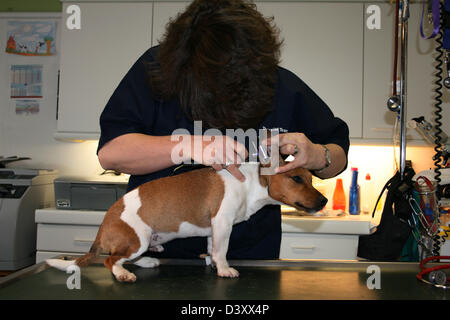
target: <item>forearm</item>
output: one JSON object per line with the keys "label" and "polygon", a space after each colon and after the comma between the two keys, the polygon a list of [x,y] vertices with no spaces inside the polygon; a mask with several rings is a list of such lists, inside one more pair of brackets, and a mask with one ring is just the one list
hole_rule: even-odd
{"label": "forearm", "polygon": [[[330,152],[330,157],[331,163],[329,167],[318,172],[315,170],[315,174],[320,178],[324,179],[333,177],[340,173],[345,167],[347,162],[347,158],[343,148],[336,144],[326,144],[326,146]],[[325,149],[319,145],[317,146],[322,150],[318,153],[323,152],[323,156],[320,157],[321,161],[317,164],[317,169],[323,168],[326,164],[325,153]]]}
{"label": "forearm", "polygon": [[169,167],[175,164],[172,160],[171,154],[173,148],[179,141],[171,141],[171,136],[152,136],[135,133],[131,133],[120,136],[106,143],[98,152],[98,158],[101,165],[104,169],[116,170],[125,173],[135,175],[149,174]]}

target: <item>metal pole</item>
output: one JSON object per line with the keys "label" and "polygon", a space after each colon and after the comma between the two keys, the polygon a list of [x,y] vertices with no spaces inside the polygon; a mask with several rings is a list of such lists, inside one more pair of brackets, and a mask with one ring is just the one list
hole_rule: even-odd
{"label": "metal pole", "polygon": [[408,30],[409,8],[409,0],[404,0],[402,8],[401,25],[401,66],[400,89],[400,161],[400,171],[401,179],[403,180],[405,171],[406,163],[406,122],[407,100],[407,64],[408,36]]}

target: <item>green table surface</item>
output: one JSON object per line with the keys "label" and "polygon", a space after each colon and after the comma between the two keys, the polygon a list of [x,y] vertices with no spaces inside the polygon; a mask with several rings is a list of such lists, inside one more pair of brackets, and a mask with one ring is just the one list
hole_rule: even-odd
{"label": "green table surface", "polygon": [[[416,263],[357,262],[282,260],[263,261],[259,260],[245,260],[229,262],[240,272],[240,277],[232,279],[218,277],[214,269],[200,260],[163,260],[159,267],[152,269],[145,269],[129,264],[124,266],[137,275],[136,283],[121,283],[115,280],[109,270],[105,268],[100,258],[94,264],[81,269],[81,289],[68,289],[66,282],[71,275],[59,270],[51,268],[42,263],[0,279],[0,300],[17,299],[90,299],[131,299],[174,300],[299,300],[307,299],[318,300],[330,299],[335,300],[370,300],[425,299],[436,300],[449,299],[450,294],[445,290],[419,281],[415,278],[420,266]],[[380,268],[380,289],[368,289],[367,280],[373,274],[366,269],[372,264]]]}

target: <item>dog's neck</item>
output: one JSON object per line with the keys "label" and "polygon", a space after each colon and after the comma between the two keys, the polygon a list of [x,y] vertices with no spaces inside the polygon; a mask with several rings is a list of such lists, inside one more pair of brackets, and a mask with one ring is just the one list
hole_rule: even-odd
{"label": "dog's neck", "polygon": [[244,183],[247,193],[247,211],[254,213],[264,206],[271,204],[283,204],[270,197],[268,187],[267,179],[261,176],[260,164],[255,162],[243,163],[239,168],[240,170],[246,178]]}

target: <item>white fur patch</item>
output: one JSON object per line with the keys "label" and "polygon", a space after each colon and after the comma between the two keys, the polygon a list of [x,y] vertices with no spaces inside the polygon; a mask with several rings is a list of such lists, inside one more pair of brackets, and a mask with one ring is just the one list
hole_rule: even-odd
{"label": "white fur patch", "polygon": [[155,247],[177,238],[182,238],[198,236],[211,236],[211,227],[202,228],[190,223],[186,222],[182,222],[179,227],[178,232],[160,232],[152,236],[151,247]]}
{"label": "white fur patch", "polygon": [[138,214],[138,211],[142,204],[139,194],[139,188],[138,188],[128,193],[123,197],[124,205],[124,210],[119,218],[130,226],[135,232],[139,239],[140,243],[140,247],[138,251],[129,257],[130,261],[143,253],[148,247],[152,230],[142,219]]}
{"label": "white fur patch", "polygon": [[159,259],[148,257],[142,257],[135,261],[134,264],[143,268],[152,268],[156,267],[160,265],[160,263]]}
{"label": "white fur patch", "polygon": [[53,259],[47,259],[46,262],[48,265],[57,269],[64,271],[66,271],[70,266],[75,265],[75,260],[71,260]]}
{"label": "white fur patch", "polygon": [[243,183],[238,180],[226,170],[222,170],[218,172],[224,181],[225,189],[224,198],[217,214],[226,214],[231,216],[234,224],[247,220],[255,213],[264,206],[268,204],[274,204],[278,203],[269,196],[267,188],[262,186],[259,181],[259,163],[244,163],[239,168],[246,178],[245,182]]}

